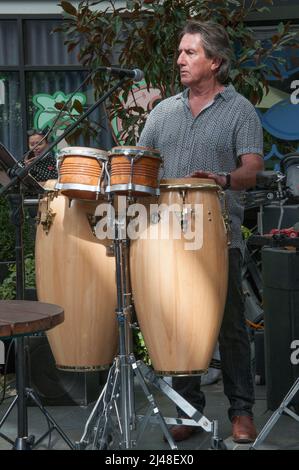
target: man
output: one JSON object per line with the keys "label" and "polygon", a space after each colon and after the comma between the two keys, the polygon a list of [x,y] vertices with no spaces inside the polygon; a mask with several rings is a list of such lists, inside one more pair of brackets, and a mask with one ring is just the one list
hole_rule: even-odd
{"label": "man", "polygon": [[[224,391],[230,403],[228,414],[232,424],[233,441],[241,443],[254,441],[256,437],[252,408],[254,401],[254,392],[251,369],[250,346],[246,325],[241,280],[242,254],[242,243],[241,225],[243,218],[243,207],[240,201],[240,192],[255,185],[257,172],[263,170],[263,140],[261,124],[252,104],[241,95],[237,93],[232,85],[226,86],[229,74],[231,53],[228,37],[223,27],[212,22],[189,21],[182,32],[179,47],[178,64],[182,83],[186,88],[184,92],[164,100],[154,108],[148,118],[137,145],[152,147],[160,150],[164,160],[164,178],[173,178],[187,176],[212,178],[226,191],[232,232],[231,245],[229,251],[229,283],[225,310],[219,338],[220,351],[224,386]],[[200,376],[174,377],[172,386],[196,408],[202,412],[205,404],[204,394],[200,389]],[[181,425],[172,427],[171,432],[175,441],[181,441],[191,436],[199,428]],[[178,409],[179,418],[183,416],[182,410]]]}

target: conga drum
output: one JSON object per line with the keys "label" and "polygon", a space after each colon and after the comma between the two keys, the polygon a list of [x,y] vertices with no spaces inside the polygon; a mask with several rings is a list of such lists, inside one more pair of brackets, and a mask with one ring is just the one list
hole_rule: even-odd
{"label": "conga drum", "polygon": [[155,195],[159,194],[159,183],[158,179],[159,171],[162,161],[159,151],[151,148],[139,146],[118,146],[111,149],[108,154],[110,171],[110,184],[106,187],[106,192],[113,192],[119,194],[129,194],[134,196],[151,195]]}
{"label": "conga drum", "polygon": [[117,351],[118,336],[117,323],[115,316],[116,300],[115,273],[115,258],[107,255],[105,246],[93,235],[89,220],[95,212],[97,201],[70,200],[62,195],[53,198],[53,192],[47,194],[41,201],[39,205],[38,222],[36,238],[36,280],[38,297],[40,301],[56,304],[63,307],[65,314],[65,322],[47,333],[50,344],[58,369],[80,371],[101,369],[110,366]]}
{"label": "conga drum", "polygon": [[59,151],[57,155],[58,167],[58,181],[55,187],[63,194],[67,196],[71,199],[97,200],[104,196],[105,188],[105,169],[108,159],[106,151],[97,148],[81,147],[65,147]]}
{"label": "conga drum", "polygon": [[[130,267],[133,297],[138,320],[154,369],[158,374],[175,375],[200,374],[208,369],[220,329],[226,299],[228,276],[228,250],[227,233],[219,196],[219,188],[212,180],[189,178],[160,181],[161,194],[155,207],[147,203],[148,223],[139,237],[131,241],[130,256]],[[154,198],[149,198],[151,203],[155,203]]]}

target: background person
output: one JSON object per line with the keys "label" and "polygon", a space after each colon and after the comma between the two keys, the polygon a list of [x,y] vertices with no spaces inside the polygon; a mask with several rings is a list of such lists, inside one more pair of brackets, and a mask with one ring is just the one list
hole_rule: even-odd
{"label": "background person", "polygon": [[[25,157],[24,161],[25,165],[26,165],[34,161],[35,158],[40,156],[50,145],[48,139],[46,130],[42,131],[40,130],[32,129],[27,132],[28,140],[28,147],[31,152]],[[49,151],[44,157],[37,165],[30,170],[30,174],[38,181],[45,181],[58,178],[56,163],[56,159],[53,153]]]}

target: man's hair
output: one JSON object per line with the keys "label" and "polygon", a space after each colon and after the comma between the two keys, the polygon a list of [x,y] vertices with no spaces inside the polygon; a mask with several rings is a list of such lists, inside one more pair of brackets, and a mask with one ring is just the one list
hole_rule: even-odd
{"label": "man's hair", "polygon": [[232,49],[229,40],[229,38],[223,26],[217,23],[210,21],[203,22],[195,20],[188,20],[180,35],[180,40],[186,34],[200,34],[202,44],[206,57],[210,59],[217,58],[221,60],[221,64],[215,74],[218,81],[223,84],[223,83],[227,82],[229,74],[232,55]]}

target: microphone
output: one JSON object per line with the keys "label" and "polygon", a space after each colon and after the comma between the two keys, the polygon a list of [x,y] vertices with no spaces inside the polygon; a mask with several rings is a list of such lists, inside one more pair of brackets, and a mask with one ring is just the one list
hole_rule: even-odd
{"label": "microphone", "polygon": [[112,75],[117,75],[121,78],[125,78],[126,77],[131,78],[134,82],[138,82],[140,81],[144,78],[144,74],[143,71],[137,68],[133,69],[128,69],[117,67],[109,67],[101,66],[96,68],[96,71],[104,71],[108,72]]}

